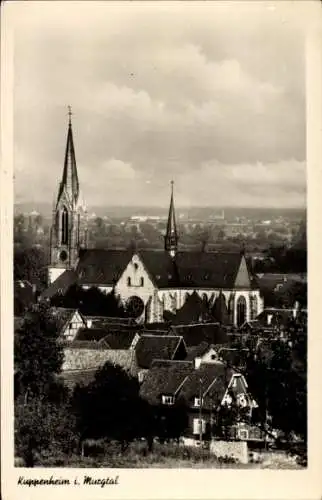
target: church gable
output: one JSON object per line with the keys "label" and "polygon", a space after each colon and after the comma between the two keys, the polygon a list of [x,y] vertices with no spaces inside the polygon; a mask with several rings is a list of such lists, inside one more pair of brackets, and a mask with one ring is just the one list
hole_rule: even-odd
{"label": "church gable", "polygon": [[243,255],[240,262],[240,265],[236,276],[235,283],[235,288],[246,288],[246,289],[251,287],[251,281],[250,276],[245,257]]}
{"label": "church gable", "polygon": [[138,254],[134,254],[121,275],[116,285],[119,290],[126,288],[131,289],[141,289],[150,290],[155,288],[152,278],[143,262]]}

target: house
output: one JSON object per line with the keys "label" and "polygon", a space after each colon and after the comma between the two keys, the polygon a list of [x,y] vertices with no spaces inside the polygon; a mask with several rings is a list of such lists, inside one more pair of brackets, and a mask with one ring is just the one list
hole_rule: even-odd
{"label": "house", "polygon": [[192,361],[169,361],[155,361],[145,376],[140,389],[140,395],[152,405],[163,405],[172,406],[180,402],[185,404],[187,408],[189,421],[186,437],[191,437],[199,439],[201,429],[204,437],[214,422],[218,409],[222,406],[229,408],[235,399],[238,407],[251,410],[254,403],[248,392],[247,382],[244,376],[222,362],[210,363],[201,363],[197,369]]}
{"label": "house", "polygon": [[173,183],[171,189],[171,197],[163,250],[95,249],[88,248],[87,236],[88,231],[86,206],[81,198],[71,120],[69,119],[63,172],[53,213],[50,244],[50,262],[48,268],[48,280],[49,288],[44,295],[49,298],[56,292],[63,291],[67,282],[77,284],[85,289],[95,287],[106,293],[114,291],[131,316],[141,322],[149,323],[162,322],[166,312],[175,313],[182,308],[191,295],[198,295],[211,311],[214,307],[219,296],[219,303],[215,310],[221,314],[225,311],[226,321],[239,326],[247,320],[255,318],[263,309],[263,302],[258,285],[243,251],[237,252],[183,251],[179,249],[177,228],[174,204]]}
{"label": "house", "polygon": [[73,341],[76,337],[79,331],[86,326],[85,320],[81,314],[77,309],[71,309],[56,307],[50,309],[50,313],[52,317],[56,321],[60,339],[66,341]]}

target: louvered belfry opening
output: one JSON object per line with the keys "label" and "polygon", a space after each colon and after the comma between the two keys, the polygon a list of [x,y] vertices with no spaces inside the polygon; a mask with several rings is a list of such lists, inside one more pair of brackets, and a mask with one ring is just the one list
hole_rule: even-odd
{"label": "louvered belfry opening", "polygon": [[61,233],[62,237],[61,238],[61,243],[64,245],[68,245],[69,241],[69,216],[67,208],[64,206],[62,211],[61,220],[62,224],[61,225],[62,228]]}

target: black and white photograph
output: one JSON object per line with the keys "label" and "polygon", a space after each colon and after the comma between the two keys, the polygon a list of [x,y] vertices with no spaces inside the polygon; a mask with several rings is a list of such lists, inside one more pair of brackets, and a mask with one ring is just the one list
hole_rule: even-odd
{"label": "black and white photograph", "polygon": [[[302,470],[308,469],[308,388],[307,169],[306,21],[300,10],[285,5],[304,2],[22,2],[14,28],[13,87],[13,251],[13,455],[12,460],[21,485],[36,486],[28,471],[58,468],[63,472],[47,481],[60,481],[65,469],[90,469],[78,477],[81,484],[117,487],[120,469]],[[95,479],[94,468],[107,472]]]}

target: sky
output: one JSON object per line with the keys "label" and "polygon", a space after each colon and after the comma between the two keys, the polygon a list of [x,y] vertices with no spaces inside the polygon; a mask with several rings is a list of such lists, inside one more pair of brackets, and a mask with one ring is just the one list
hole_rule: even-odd
{"label": "sky", "polygon": [[67,105],[72,106],[74,140],[80,183],[84,199],[89,206],[168,206],[171,178],[175,183],[175,199],[178,206],[300,207],[305,205],[306,189],[305,50],[303,13],[291,2],[267,2],[219,2],[181,3],[53,2],[18,2],[14,26],[14,157],[16,202],[52,202],[62,174],[68,120]]}

